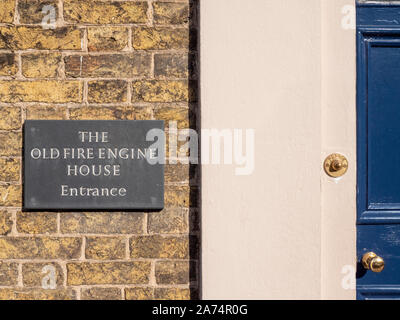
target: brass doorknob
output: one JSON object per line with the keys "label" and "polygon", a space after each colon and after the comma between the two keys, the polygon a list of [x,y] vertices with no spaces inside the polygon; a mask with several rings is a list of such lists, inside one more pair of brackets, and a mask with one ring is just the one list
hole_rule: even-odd
{"label": "brass doorknob", "polygon": [[384,268],[385,264],[384,260],[373,252],[369,252],[363,255],[362,262],[363,266],[365,269],[370,270],[376,273],[377,273],[381,272]]}

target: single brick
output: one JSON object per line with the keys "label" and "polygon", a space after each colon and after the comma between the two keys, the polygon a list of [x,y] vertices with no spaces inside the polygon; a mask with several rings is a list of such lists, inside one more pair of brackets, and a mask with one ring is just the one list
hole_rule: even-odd
{"label": "single brick", "polygon": [[[22,149],[22,136],[20,132],[0,132],[0,156],[21,156],[22,154],[21,147]],[[0,83],[0,88],[1,86],[1,81]]]}
{"label": "single brick", "polygon": [[81,263],[67,263],[67,281],[68,285],[84,285],[107,284],[146,284],[149,282],[149,278],[151,266],[150,262],[140,261],[134,262],[116,262],[94,263],[83,262]]}
{"label": "single brick", "polygon": [[22,120],[21,115],[21,108],[13,106],[11,107],[0,107],[0,130],[16,130],[21,129]]}
{"label": "single brick", "polygon": [[176,164],[166,164],[165,167],[164,172],[165,182],[170,182],[175,183],[179,182],[183,183],[184,182],[188,183],[190,178],[190,166],[186,164],[182,164],[178,163]]}
{"label": "single brick", "polygon": [[88,212],[86,213],[81,212],[77,213],[63,213],[61,216],[61,233],[73,233],[112,234],[139,234],[143,233],[143,228],[144,218],[143,214],[138,213],[132,214],[133,213],[107,212]]}
{"label": "single brick", "polygon": [[161,2],[153,2],[153,9],[154,23],[159,24],[184,24],[189,22],[189,3]]}
{"label": "single brick", "polygon": [[58,15],[58,0],[38,0],[30,1],[32,0],[26,1],[19,1],[18,4],[19,19],[20,23],[27,24],[36,24],[44,22],[45,24],[50,23],[49,19],[44,19],[50,12],[49,8],[53,8],[51,9],[54,10],[55,16],[54,18],[57,19]]}
{"label": "single brick", "polygon": [[145,81],[135,81],[132,83],[133,91],[132,90],[133,101],[140,102],[138,101],[149,102],[185,102],[189,101],[189,83],[186,81],[164,81],[149,80]]}
{"label": "single brick", "polygon": [[150,74],[151,62],[151,56],[148,54],[107,54],[91,56],[87,55],[81,56],[73,55],[65,57],[65,72],[67,77],[72,77],[74,78],[81,77],[124,78],[130,78],[140,76],[147,76]]}
{"label": "single brick", "polygon": [[121,289],[117,288],[110,288],[94,287],[92,288],[82,289],[81,298],[81,300],[122,300]]}
{"label": "single brick", "polygon": [[0,206],[11,207],[20,207],[22,204],[22,186],[20,185],[0,185]]}
{"label": "single brick", "polygon": [[125,27],[88,27],[88,51],[119,51],[127,48],[128,44],[128,29]]}
{"label": "single brick", "polygon": [[122,259],[125,257],[125,252],[126,244],[124,238],[112,237],[86,237],[86,244],[85,255],[87,259],[107,260]]}
{"label": "single brick", "polygon": [[198,172],[199,166],[197,165],[191,165],[178,163],[176,164],[166,164],[165,167],[165,172],[164,174],[165,178],[165,182],[177,183],[178,182],[182,183],[183,182],[191,182],[191,184],[194,184],[198,182]]}
{"label": "single brick", "polygon": [[0,300],[76,300],[76,294],[74,290],[69,288],[67,289],[50,290],[46,289],[0,289]]}
{"label": "single brick", "polygon": [[67,119],[67,109],[66,107],[62,107],[44,106],[37,105],[35,106],[31,106],[27,107],[26,112],[26,119],[47,120],[63,120]]}
{"label": "single brick", "polygon": [[153,112],[151,108],[149,107],[127,107],[128,112],[129,110],[128,116],[128,120],[149,120],[153,119]]}
{"label": "single brick", "polygon": [[190,264],[188,261],[156,261],[155,272],[156,280],[157,284],[189,284]]}
{"label": "single brick", "polygon": [[22,55],[22,74],[27,78],[56,78],[58,75],[58,71],[59,65],[61,61],[61,53],[27,53]]}
{"label": "single brick", "polygon": [[4,210],[0,210],[0,235],[6,235],[11,232],[13,222],[12,219],[12,215],[10,211]]}
{"label": "single brick", "polygon": [[132,44],[134,49],[139,50],[153,50],[176,49],[189,49],[189,31],[187,28],[183,28],[145,27],[137,27],[133,29],[133,33]]}
{"label": "single brick", "polygon": [[18,232],[22,233],[33,234],[40,234],[53,233],[57,232],[57,213],[53,212],[17,212],[17,219],[16,224]]}
{"label": "single brick", "polygon": [[[44,263],[24,263],[22,266],[22,273],[23,285],[29,287],[42,287],[42,283],[47,284],[45,285],[50,285],[49,281],[46,281],[45,277],[54,274],[55,278],[54,277],[56,287],[63,286],[64,280],[64,273],[61,267],[58,263],[50,262]],[[50,288],[53,290],[56,288]]]}
{"label": "single brick", "polygon": [[154,289],[152,288],[145,288],[139,287],[141,288],[126,288],[125,291],[125,299],[128,300],[150,300],[154,299]]}
{"label": "single brick", "polygon": [[0,262],[0,286],[10,286],[17,285],[18,281],[18,263]]}
{"label": "single brick", "polygon": [[[171,158],[180,157],[188,157],[190,152],[189,151],[189,146],[187,142],[188,139],[187,130],[185,134],[182,130],[180,131],[175,131],[175,132],[167,130],[165,133],[166,142],[165,147],[166,152],[166,156]],[[184,133],[185,138],[186,139],[182,141],[178,140],[179,134],[181,134]],[[175,140],[176,144],[176,152],[171,148],[171,151],[170,149],[170,148]],[[168,122],[167,128],[168,127],[172,124]],[[170,154],[170,150],[171,152],[171,156]]]}
{"label": "single brick", "polygon": [[181,259],[185,259],[189,258],[189,240],[187,236],[181,237],[173,237],[171,236],[165,237],[157,235],[151,236],[142,236],[132,237],[130,240],[130,246],[131,258],[150,258]]}
{"label": "single brick", "polygon": [[167,208],[160,212],[152,212],[148,214],[148,231],[150,234],[159,233],[170,234],[189,233],[189,227],[188,214],[187,210],[179,208]]}
{"label": "single brick", "polygon": [[2,87],[0,94],[0,102],[49,102],[58,103],[77,102],[81,102],[82,98],[82,83],[78,81],[52,81],[41,80],[37,81],[0,81],[0,87]]}
{"label": "single brick", "polygon": [[81,50],[81,30],[74,27],[65,27],[53,29],[45,29],[41,27],[31,26],[8,26],[6,27],[0,27],[0,49],[17,50],[33,49],[46,50]]}
{"label": "single brick", "polygon": [[156,288],[155,291],[155,297],[153,297],[157,300],[190,300],[191,298],[191,293],[190,289],[182,288]]}
{"label": "single brick", "polygon": [[109,1],[105,2],[93,0],[88,0],[84,1],[78,0],[64,0],[64,19],[68,22],[95,24],[120,24],[141,23],[145,23],[148,21],[147,14],[147,9],[148,7],[147,2],[115,1]]}
{"label": "single brick", "polygon": [[152,112],[150,108],[142,107],[133,107],[129,106],[117,107],[109,107],[91,106],[86,107],[74,108],[70,108],[70,119],[73,120],[138,120],[145,120],[152,119]]}
{"label": "single brick", "polygon": [[51,237],[7,237],[5,238],[0,238],[0,259],[76,259],[80,257],[81,253],[81,247],[82,239],[78,238],[69,238],[65,237],[61,238]]}
{"label": "single brick", "polygon": [[106,107],[88,106],[90,107],[71,108],[69,111],[71,120],[119,120],[126,119],[126,111],[124,107]]}
{"label": "single brick", "polygon": [[165,201],[165,206],[178,207],[198,207],[198,197],[196,188],[191,188],[188,186],[167,186],[165,189],[165,193],[164,197]]}
{"label": "single brick", "polygon": [[156,77],[161,78],[189,78],[194,79],[197,72],[197,61],[195,55],[191,54],[171,54],[154,54],[154,73]]}
{"label": "single brick", "polygon": [[127,82],[120,80],[113,80],[109,81],[88,81],[88,103],[102,103],[127,102]]}
{"label": "single brick", "polygon": [[0,76],[12,76],[16,74],[18,70],[18,63],[16,58],[14,54],[10,53],[1,53],[0,56]]}
{"label": "single brick", "polygon": [[0,0],[0,23],[12,23],[14,19],[15,4],[15,0]]}
{"label": "single brick", "polygon": [[195,122],[195,118],[193,113],[187,108],[181,108],[175,107],[165,106],[163,107],[156,107],[154,110],[154,115],[155,119],[160,120],[164,120],[167,129],[169,126],[169,121],[177,121],[177,128],[182,129],[186,129],[191,127],[190,124]]}

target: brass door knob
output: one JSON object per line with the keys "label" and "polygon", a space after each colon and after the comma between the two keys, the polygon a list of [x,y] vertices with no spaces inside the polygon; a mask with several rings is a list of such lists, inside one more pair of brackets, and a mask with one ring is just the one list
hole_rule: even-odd
{"label": "brass door knob", "polygon": [[384,260],[373,252],[369,252],[363,255],[362,262],[363,266],[365,269],[370,270],[376,273],[377,273],[381,272],[384,268],[385,264]]}

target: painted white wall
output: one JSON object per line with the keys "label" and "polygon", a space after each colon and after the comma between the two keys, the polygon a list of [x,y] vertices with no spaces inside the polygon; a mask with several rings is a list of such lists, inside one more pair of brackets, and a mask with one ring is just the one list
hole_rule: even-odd
{"label": "painted white wall", "polygon": [[[202,165],[202,290],[204,299],[312,299],[336,297],[351,298],[354,293],[341,289],[341,265],[351,264],[354,251],[355,184],[354,169],[350,169],[349,175],[337,183],[323,177],[321,156],[334,150],[349,154],[350,162],[354,164],[354,111],[349,109],[354,108],[354,69],[348,75],[345,70],[354,66],[354,45],[343,49],[354,36],[354,30],[347,33],[344,41],[336,27],[340,25],[340,6],[332,6],[327,0],[201,0],[201,87],[202,129],[251,128],[256,130],[255,170],[251,176],[235,176],[234,166],[222,165]],[[342,115],[334,117],[335,121],[327,125],[334,105]],[[336,135],[336,124],[340,126],[344,118],[346,124],[338,129],[343,133]],[[327,35],[335,40],[335,44],[330,43]],[[339,10],[337,15],[327,11]],[[346,77],[345,83],[341,83],[341,77]]]}

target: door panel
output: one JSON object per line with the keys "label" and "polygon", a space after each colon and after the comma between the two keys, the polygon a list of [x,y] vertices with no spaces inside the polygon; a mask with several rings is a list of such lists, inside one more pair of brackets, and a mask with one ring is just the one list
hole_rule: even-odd
{"label": "door panel", "polygon": [[360,266],[358,274],[359,278],[357,284],[360,286],[400,285],[400,263],[400,225],[396,224],[383,224],[381,225],[366,225],[358,226],[357,236],[359,241],[359,257],[362,257],[363,254],[367,252],[374,252],[383,258],[385,262],[385,269],[380,273],[376,273],[366,270]]}
{"label": "door panel", "polygon": [[[358,260],[357,283],[357,299],[400,299],[400,112],[400,6],[386,3],[357,3],[357,155],[358,159],[357,186],[357,256]],[[364,268],[361,262],[362,256],[368,252],[374,252],[385,260],[385,269],[378,274]]]}

